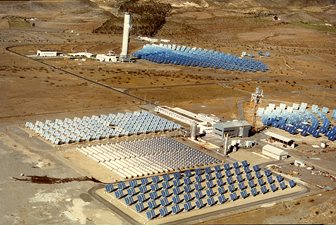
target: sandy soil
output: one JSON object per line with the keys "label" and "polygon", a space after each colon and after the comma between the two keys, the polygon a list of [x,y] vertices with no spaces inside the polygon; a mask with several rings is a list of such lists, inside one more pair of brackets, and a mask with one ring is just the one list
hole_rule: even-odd
{"label": "sandy soil", "polygon": [[[24,144],[18,144],[20,135],[11,137],[7,132],[7,125],[16,125],[28,120],[66,117],[137,109],[145,100],[171,106],[179,106],[196,112],[211,113],[227,119],[237,118],[238,113],[237,102],[244,100],[245,117],[250,121],[252,113],[249,101],[250,92],[257,86],[263,87],[265,96],[260,106],[273,102],[305,102],[334,108],[336,101],[336,82],[335,78],[336,64],[336,35],[335,28],[325,26],[325,20],[331,23],[335,22],[335,6],[305,8],[306,11],[293,7],[289,10],[283,3],[274,9],[285,22],[274,22],[271,16],[257,16],[247,13],[257,8],[246,8],[242,1],[224,8],[213,4],[206,8],[183,7],[176,10],[167,18],[167,22],[157,35],[158,38],[169,39],[174,43],[224,51],[228,53],[240,55],[243,50],[256,55],[259,50],[271,52],[271,58],[256,58],[267,64],[271,70],[265,73],[243,73],[227,71],[154,64],[140,60],[134,64],[108,64],[89,61],[74,61],[61,59],[45,60],[34,60],[21,56],[34,54],[38,48],[51,48],[66,52],[87,51],[94,53],[106,53],[110,50],[120,53],[121,37],[113,35],[93,34],[92,30],[100,26],[108,17],[111,8],[93,5],[88,1],[75,0],[59,1],[32,1],[26,2],[0,1],[0,132],[1,178],[0,189],[3,194],[1,200],[10,204],[0,204],[0,212],[3,216],[0,223],[9,224],[59,224],[88,223],[101,224],[121,219],[93,200],[88,205],[79,195],[78,191],[84,193],[94,184],[70,184],[61,186],[22,184],[18,185],[10,178],[23,172],[33,174],[61,176],[77,176],[87,173],[74,165],[62,156],[71,155],[71,151],[53,155],[48,147],[35,145],[23,139]],[[210,224],[219,223],[335,223],[334,200],[335,190],[303,198],[294,202],[284,202],[271,207],[206,222]],[[317,157],[321,157],[321,162],[316,164],[323,166],[323,159],[328,158],[326,167],[333,169],[333,153],[321,153]],[[143,43],[131,38],[130,48],[132,52],[142,47]],[[309,151],[304,157],[311,157],[313,153]],[[308,181],[317,182],[305,174]],[[96,84],[84,79],[99,82]],[[38,164],[43,168],[34,168]]]}
{"label": "sandy soil", "polygon": [[199,224],[232,224],[236,223],[241,224],[261,224],[284,223],[315,223],[334,224],[336,221],[335,210],[334,206],[335,202],[335,191],[326,192],[306,197],[299,200],[288,202],[279,203],[274,206],[270,207],[262,208],[244,213],[240,213],[234,216],[229,217],[202,223]]}

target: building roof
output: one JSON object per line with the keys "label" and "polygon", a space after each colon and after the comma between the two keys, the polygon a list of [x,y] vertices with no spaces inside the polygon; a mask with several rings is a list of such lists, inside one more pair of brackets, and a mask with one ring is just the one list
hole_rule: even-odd
{"label": "building roof", "polygon": [[273,154],[282,156],[283,155],[288,155],[288,152],[286,151],[271,145],[265,145],[262,149],[269,152],[273,153]]}
{"label": "building roof", "polygon": [[251,126],[247,121],[243,120],[232,120],[234,121],[220,122],[215,124],[215,126],[220,126],[224,128],[238,127]]}
{"label": "building roof", "polygon": [[284,136],[274,133],[270,131],[265,132],[266,135],[279,140],[283,141],[287,143],[293,141],[294,141],[294,140]]}
{"label": "building roof", "polygon": [[57,50],[47,49],[40,49],[36,51],[45,52],[61,52]]}

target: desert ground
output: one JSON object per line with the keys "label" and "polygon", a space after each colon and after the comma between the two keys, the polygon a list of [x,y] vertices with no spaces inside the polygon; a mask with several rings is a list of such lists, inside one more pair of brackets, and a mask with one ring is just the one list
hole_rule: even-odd
{"label": "desert ground", "polygon": [[[61,184],[38,184],[13,180],[21,175],[46,175],[52,177],[76,177],[92,175],[74,166],[64,156],[67,149],[53,147],[38,139],[33,142],[22,128],[25,121],[31,121],[70,117],[139,109],[142,105],[153,104],[180,107],[198,113],[214,114],[227,121],[241,117],[251,122],[252,112],[250,93],[260,86],[265,92],[260,106],[279,102],[316,104],[334,109],[336,104],[336,15],[335,1],[318,1],[308,4],[303,1],[283,1],[275,6],[264,1],[161,1],[171,4],[172,8],[164,24],[155,34],[156,38],[169,39],[172,43],[216,50],[240,56],[242,51],[253,53],[257,59],[268,65],[269,71],[252,73],[156,64],[142,60],[132,63],[104,63],[92,60],[50,59],[39,59],[26,57],[35,54],[38,49],[52,49],[62,52],[73,52],[86,51],[94,53],[106,53],[111,50],[119,54],[121,46],[121,34],[93,32],[113,15],[117,15],[120,1],[57,0],[47,1],[0,1],[0,164],[1,172],[0,224],[112,224],[129,224],[86,192],[95,185],[92,181],[76,182]],[[199,221],[199,224],[248,223],[336,223],[335,208],[335,190],[325,191],[316,186],[316,180],[301,176],[311,190],[310,194],[294,201],[286,201],[236,214],[225,215],[205,221]],[[138,50],[146,43],[135,39],[136,34],[132,34],[130,42],[130,53]],[[335,150],[320,156],[330,160],[328,167],[334,174]],[[257,53],[261,50],[270,52],[270,57],[259,58]],[[239,103],[243,103],[243,113],[239,112]],[[282,20],[273,21],[274,14]],[[329,186],[336,187],[333,180]],[[314,153],[307,153],[309,158]]]}

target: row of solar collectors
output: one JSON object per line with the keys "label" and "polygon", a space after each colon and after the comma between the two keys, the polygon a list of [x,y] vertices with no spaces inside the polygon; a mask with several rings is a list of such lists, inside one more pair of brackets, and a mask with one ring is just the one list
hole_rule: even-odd
{"label": "row of solar collectors", "polygon": [[229,60],[225,60],[218,58],[219,59],[214,58],[210,58],[206,56],[198,56],[192,55],[194,56],[176,54],[175,52],[168,53],[166,52],[157,52],[153,53],[143,54],[138,54],[138,58],[146,59],[154,62],[168,64],[184,65],[191,66],[207,67],[214,68],[220,68],[228,70],[237,70],[247,72],[245,71],[250,71],[255,72],[260,70],[265,72],[267,69],[265,66],[257,64],[253,64],[250,62],[242,62],[241,59]]}
{"label": "row of solar collectors", "polygon": [[[177,196],[172,197],[173,201],[170,201],[166,198],[161,199],[159,203],[157,201],[153,200],[138,201],[133,199],[133,197],[125,197],[125,202],[128,206],[135,204],[135,208],[137,212],[141,212],[146,211],[146,215],[149,220],[153,219],[158,216],[164,217],[171,213],[173,214],[177,214],[183,211],[187,212],[196,208],[200,209],[206,206],[212,207],[218,204],[223,204],[230,200],[235,201],[240,198],[244,199],[250,196],[256,196],[261,193],[266,194],[271,191],[275,192],[280,189],[283,190],[287,188],[287,186],[283,181],[279,187],[272,183],[270,190],[266,186],[262,186],[260,192],[256,188],[252,188],[250,192],[244,190],[239,193],[231,193],[228,198],[223,194],[216,196],[207,196],[203,195],[201,198],[197,198],[195,202],[188,200],[193,197],[187,197],[191,194],[185,194],[182,200]],[[295,186],[295,181],[290,181],[289,183],[291,187]],[[159,215],[155,213],[155,209],[161,207],[158,211]]]}
{"label": "row of solar collectors", "polygon": [[[161,47],[170,49],[178,51],[187,52],[196,52],[196,51],[204,53],[210,53],[214,54],[216,53],[220,54],[222,52],[218,52],[214,50],[200,49],[202,48],[192,47],[182,46],[174,44],[166,44],[160,43],[159,46]],[[258,55],[261,56],[270,57],[270,52],[266,51],[267,52],[258,51]],[[253,54],[250,54],[248,55],[253,57]],[[224,54],[223,52],[222,54]]]}
{"label": "row of solar collectors", "polygon": [[[117,186],[119,190],[124,190],[130,187],[131,188],[142,186],[146,186],[151,185],[151,189],[158,190],[162,188],[170,189],[173,185],[175,187],[179,187],[184,184],[189,185],[194,183],[196,191],[204,188],[201,184],[205,180],[207,188],[211,188],[215,186],[214,179],[218,186],[224,186],[227,180],[227,185],[232,186],[237,181],[238,185],[240,189],[244,189],[246,186],[244,182],[246,179],[250,187],[255,187],[254,180],[254,176],[258,179],[258,183],[261,185],[265,184],[263,177],[265,176],[270,184],[274,181],[272,177],[272,172],[269,170],[265,170],[265,175],[262,174],[259,166],[253,166],[254,174],[253,176],[251,169],[247,166],[242,170],[246,173],[246,177],[242,176],[243,172],[238,168],[234,169],[234,173],[232,173],[231,169],[225,170],[225,172],[218,169],[222,166],[218,165],[214,167],[216,171],[212,171],[210,167],[206,167],[202,173],[203,169],[197,169],[193,172],[189,170],[185,171],[184,173],[176,172],[171,176],[168,174],[164,174],[161,179],[158,175],[151,178],[151,181],[146,178],[139,180],[133,180],[128,184],[131,186],[127,186],[125,182],[120,182]],[[279,175],[275,177],[279,182],[283,181],[283,177]],[[145,189],[141,190],[141,187],[140,188],[139,192],[148,191]],[[226,175],[226,181],[222,181]],[[235,172],[236,177],[233,176]],[[186,190],[184,191],[191,192]],[[110,186],[113,188],[114,186]]]}
{"label": "row of solar collectors", "polygon": [[261,114],[272,115],[281,115],[281,116],[293,118],[293,120],[310,120],[313,122],[311,123],[316,123],[318,127],[318,125],[320,121],[323,121],[323,123],[327,122],[330,123],[329,119],[328,119],[327,115],[319,111],[318,113],[313,113],[313,112],[309,110],[304,110],[306,111],[302,112],[298,110],[286,111],[288,110],[282,110],[278,108],[277,108],[274,110],[272,110],[268,108],[265,109],[267,110],[262,110],[262,109],[258,112]]}
{"label": "row of solar collectors", "polygon": [[300,122],[288,123],[290,122],[285,119],[287,118],[279,117],[274,117],[263,116],[262,121],[265,126],[270,126],[282,129],[290,133],[291,134],[295,134],[299,133],[303,136],[306,136],[310,134],[314,137],[316,138],[320,137],[321,134],[323,134],[331,141],[335,141],[336,139],[336,126],[328,128],[327,128],[323,126],[317,128],[313,126],[311,126],[306,122]]}
{"label": "row of solar collectors", "polygon": [[130,149],[134,152],[140,155],[148,155],[150,160],[161,163],[167,165],[172,168],[179,169],[189,167],[195,165],[203,165],[215,163],[219,163],[220,161],[196,149],[190,147],[171,138],[160,137],[156,139],[148,139],[126,142],[122,142],[118,144],[124,147]]}
{"label": "row of solar collectors", "polygon": [[[128,182],[119,182],[116,187],[112,184],[108,184],[105,188],[108,193],[114,192],[116,198],[123,199],[128,206],[134,205],[136,210],[139,212],[145,211],[148,219],[154,219],[157,215],[154,210],[161,206],[158,211],[161,216],[165,216],[171,213],[175,214],[183,211],[189,211],[195,208],[204,208],[206,205],[211,206],[225,203],[228,199],[225,195],[230,196],[231,201],[236,201],[239,197],[244,199],[250,196],[257,196],[259,193],[266,194],[271,191],[284,190],[287,186],[282,176],[278,175],[273,179],[271,170],[265,170],[264,174],[267,180],[267,184],[263,180],[260,167],[256,165],[252,167],[255,174],[259,178],[257,184],[250,180],[246,186],[243,181],[239,182],[239,190],[237,194],[238,188],[233,185],[229,179],[233,175],[228,176],[228,183],[225,187],[220,181],[222,178],[217,175],[222,172],[223,174],[232,170],[240,177],[240,168],[248,174],[252,171],[245,159],[240,166],[237,161],[231,168],[230,164],[224,164],[224,166],[207,167],[203,169],[197,169],[193,171],[188,170],[183,173],[177,172],[171,175],[167,173],[161,177],[157,176],[150,178],[145,178],[138,180],[132,180]],[[216,173],[218,189],[216,191],[213,187],[211,174]],[[202,185],[202,183],[198,182],[196,177],[202,176],[205,175],[206,185]],[[296,185],[294,181],[289,181],[288,185],[292,188]],[[194,176],[195,182],[189,179]],[[181,207],[181,211],[175,209]],[[193,183],[195,187],[190,185]]]}
{"label": "row of solar collectors", "polygon": [[[160,44],[158,45],[154,44],[150,45],[148,44],[144,46],[144,48],[149,49],[155,50],[160,49],[167,49],[175,51],[181,54],[186,53],[192,54],[196,55],[213,56],[224,58],[230,58],[236,60],[237,58],[236,56],[229,54],[227,54],[213,50],[209,50],[200,48],[193,47],[181,46],[174,44]],[[258,62],[260,61],[256,61],[245,59],[245,60],[253,62]]]}
{"label": "row of solar collectors", "polygon": [[93,147],[79,148],[78,150],[98,163],[99,163],[116,173],[121,177],[124,178],[136,177],[158,173],[171,170],[167,166],[163,166],[154,164],[145,157],[139,157],[135,155],[128,153],[125,151],[111,151],[110,146],[91,146]]}
{"label": "row of solar collectors", "polygon": [[[280,107],[276,108],[274,104],[270,104],[266,109],[259,108],[257,114],[261,117],[263,124],[267,126],[271,126],[285,130],[292,134],[301,133],[301,135],[306,136],[310,134],[314,137],[318,137],[323,133],[328,139],[332,141],[336,140],[336,126],[332,126],[329,120],[326,115],[329,109],[325,107],[320,111],[318,111],[318,117],[315,117],[312,111],[306,109],[307,105],[308,104],[302,103],[298,111],[298,104],[295,106],[293,106],[294,110],[289,111],[285,109],[284,104],[280,104]],[[313,105],[316,113],[317,112],[318,105]],[[305,104],[305,108],[301,106]],[[318,119],[320,117],[321,121]]]}
{"label": "row of solar collectors", "polygon": [[[228,193],[235,193],[237,190],[240,191],[248,190],[248,188],[262,191],[263,186],[273,189],[275,187],[274,191],[276,191],[277,184],[280,185],[282,190],[287,188],[283,177],[279,175],[276,176],[270,175],[265,179],[262,177],[258,178],[256,183],[254,178],[246,182],[243,180],[236,185],[227,177],[227,184],[222,178],[218,178],[216,181],[210,180],[193,181],[189,178],[182,178],[184,179],[175,178],[171,180],[162,181],[159,179],[151,181],[145,180],[147,181],[141,180],[141,183],[133,179],[129,185],[125,183],[118,183],[116,187],[110,183],[107,187],[106,185],[106,189],[109,193],[114,191],[117,198],[124,198],[126,195],[134,197],[136,196],[140,202],[150,199],[155,200],[161,197],[166,198],[173,195],[175,196],[184,194],[184,200],[189,202],[192,198],[186,199],[185,195],[190,196],[193,194],[196,199],[202,198],[206,195],[210,197],[216,195],[216,191],[220,194]],[[157,193],[161,191],[161,195]]]}
{"label": "row of solar collectors", "polygon": [[221,161],[198,150],[190,147],[173,139],[166,137],[157,137],[148,139],[121,142],[112,144],[90,146],[78,148],[79,151],[102,165],[115,172],[123,178],[137,177],[170,171],[218,163]]}
{"label": "row of solar collectors", "polygon": [[25,127],[29,128],[54,144],[63,144],[75,142],[96,140],[114,137],[153,132],[164,131],[169,131],[177,129],[180,129],[180,125],[145,111],[139,111],[131,113],[129,112],[124,113],[112,114],[88,117],[69,119],[69,118],[62,120],[57,119],[53,121],[47,120],[45,122],[37,121],[34,123],[30,122],[26,122]]}
{"label": "row of solar collectors", "polygon": [[207,62],[203,57],[199,57],[195,58],[196,57],[190,58],[190,59],[184,56],[177,56],[173,54],[161,53],[157,53],[155,54],[143,55],[139,57],[137,58],[139,58],[162,64],[169,64],[189,66],[196,67],[210,68],[217,69],[221,69],[234,71],[249,72],[266,71],[266,68],[259,67],[254,65],[247,65],[243,64],[243,65],[238,64],[238,62],[228,62],[224,63],[220,60],[216,60],[210,59]]}
{"label": "row of solar collectors", "polygon": [[[293,103],[292,106],[287,105],[283,103],[280,103],[279,106],[274,105],[276,104],[270,103],[265,109],[263,108],[259,108],[257,113],[258,115],[263,114],[264,111],[268,113],[274,112],[281,113],[286,113],[286,112],[290,113],[295,112],[295,113],[304,115],[305,114],[311,115],[316,114],[320,119],[324,119],[329,112],[330,111],[328,107],[324,107],[320,108],[319,107],[318,105],[312,105],[310,109],[308,109],[308,104],[304,102],[303,102],[299,104],[297,103]],[[331,117],[335,120],[336,120],[336,109],[334,109],[331,113]]]}
{"label": "row of solar collectors", "polygon": [[[213,55],[199,54],[198,50],[190,54],[190,52],[188,53],[182,52],[168,51],[165,49],[159,48],[155,46],[150,46],[148,47],[143,49],[143,55],[150,55],[154,53],[161,53],[165,54],[174,53],[177,57],[182,56],[186,57],[190,59],[197,59],[198,56],[200,60],[203,56],[208,57],[212,57],[213,60],[224,60],[224,62],[236,63],[244,65],[243,64],[253,63],[254,61],[246,59],[241,59],[234,56],[229,55],[221,54],[216,55],[216,57],[213,57]],[[255,64],[258,65],[262,66],[263,64],[259,62]]]}
{"label": "row of solar collectors", "polygon": [[235,56],[218,52],[199,49],[192,49],[183,51],[170,49],[157,45],[145,45],[142,49],[132,54],[138,58],[144,59],[158,63],[192,66],[219,68],[229,70],[250,71],[254,72],[259,71],[265,71],[268,69],[266,65],[259,61],[248,59],[241,59]]}

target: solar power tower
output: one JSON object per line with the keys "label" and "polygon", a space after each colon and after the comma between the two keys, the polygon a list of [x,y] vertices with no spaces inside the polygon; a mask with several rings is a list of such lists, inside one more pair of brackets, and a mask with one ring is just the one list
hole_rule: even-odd
{"label": "solar power tower", "polygon": [[263,94],[263,90],[261,88],[257,87],[256,86],[256,90],[255,92],[251,94],[251,102],[255,103],[254,104],[253,109],[253,117],[252,126],[255,131],[256,116],[257,106],[260,102],[263,97],[264,97]]}
{"label": "solar power tower", "polygon": [[123,36],[122,45],[122,50],[120,56],[120,61],[124,61],[128,59],[129,57],[128,52],[129,44],[129,40],[130,30],[132,25],[131,24],[131,15],[129,13],[125,13],[124,18]]}

